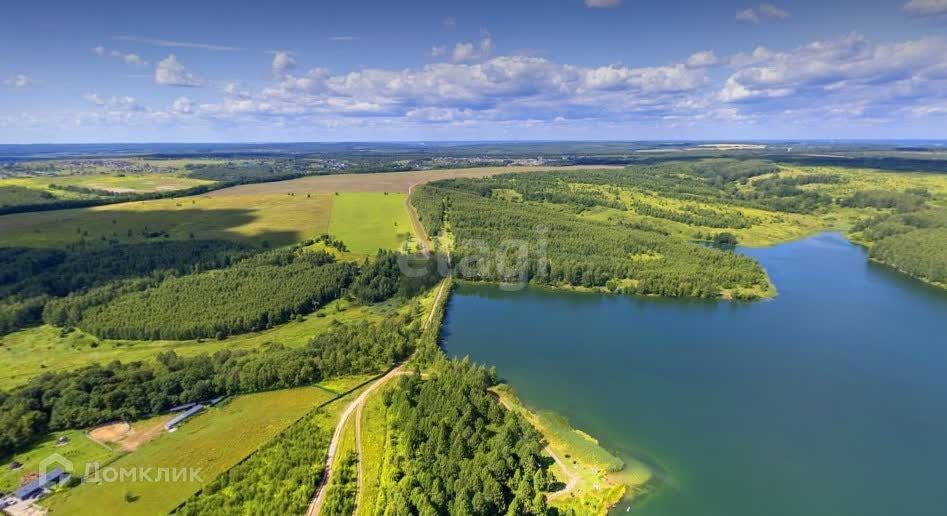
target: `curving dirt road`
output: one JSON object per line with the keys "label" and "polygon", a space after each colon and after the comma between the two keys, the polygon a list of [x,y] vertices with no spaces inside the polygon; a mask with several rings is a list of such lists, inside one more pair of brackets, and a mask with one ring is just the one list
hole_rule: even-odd
{"label": "curving dirt road", "polygon": [[[358,459],[358,468],[356,494],[356,511],[358,506],[361,491],[362,475],[360,425],[362,408],[370,394],[393,378],[408,373],[403,370],[405,363],[402,363],[374,382],[347,406],[341,415],[330,442],[323,474],[317,487],[316,494],[311,503],[307,512],[307,516],[315,516],[319,514],[324,501],[333,471],[331,467],[339,445],[343,431],[348,420],[355,412],[356,422],[356,455]],[[436,309],[442,299],[446,283],[442,282],[439,288],[428,317],[422,325],[422,330],[427,330],[432,323]]]}

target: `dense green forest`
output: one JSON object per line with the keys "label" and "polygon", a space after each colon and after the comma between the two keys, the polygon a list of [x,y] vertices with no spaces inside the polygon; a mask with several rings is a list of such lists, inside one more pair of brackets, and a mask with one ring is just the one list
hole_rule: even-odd
{"label": "dense green forest", "polygon": [[266,182],[290,179],[307,175],[313,172],[309,163],[305,161],[290,160],[260,161],[213,163],[192,163],[185,166],[187,177],[208,180],[230,184],[235,184],[249,182]]}
{"label": "dense green forest", "polygon": [[290,514],[304,514],[309,504],[312,493],[322,473],[320,465],[324,464],[330,436],[318,423],[318,419],[314,414],[310,414],[291,426],[239,464],[215,479],[173,513],[185,515]]}
{"label": "dense green forest", "polygon": [[327,333],[316,338],[307,346],[292,350],[275,343],[253,351],[221,351],[185,359],[172,352],[161,353],[154,362],[143,362],[98,364],[67,372],[44,374],[9,392],[0,392],[0,457],[5,457],[28,446],[49,431],[87,427],[113,420],[138,420],[183,403],[202,401],[218,396],[308,385],[325,377],[376,372],[406,358],[414,350],[420,330],[416,321],[419,312],[415,310],[405,315],[393,316],[379,323],[334,324]]}
{"label": "dense green forest", "polygon": [[456,274],[463,279],[511,281],[531,281],[544,284],[601,287],[632,293],[678,296],[717,297],[725,290],[735,289],[737,296],[755,297],[766,291],[769,285],[767,275],[756,262],[743,256],[708,248],[639,229],[583,220],[562,211],[536,204],[507,202],[471,192],[467,181],[447,180],[418,188],[413,200],[430,235],[440,234],[444,220],[448,220],[457,241],[452,254]]}
{"label": "dense green forest", "polygon": [[167,241],[161,242],[88,248],[76,245],[65,250],[53,250],[22,248],[0,248],[0,335],[39,323],[45,306],[53,299],[88,290],[112,282],[134,278],[148,278],[153,282],[169,276],[225,267],[251,254],[252,249],[244,245],[223,241]]}
{"label": "dense green forest", "polygon": [[[265,329],[285,322],[298,315],[306,314],[339,297],[357,274],[358,267],[351,263],[334,263],[332,256],[326,253],[295,250],[265,253],[245,260],[233,266],[223,269],[168,278],[152,288],[120,295],[109,302],[84,309],[76,325],[89,332],[102,338],[152,340],[166,339],[175,340],[216,337]],[[82,303],[84,296],[75,296],[75,304]],[[69,304],[70,299],[64,299],[63,304]]]}
{"label": "dense green forest", "polygon": [[544,492],[549,490],[551,476],[547,469],[549,461],[541,456],[542,444],[539,434],[527,423],[511,412],[504,410],[498,400],[486,390],[497,382],[494,373],[468,361],[440,360],[426,381],[418,375],[403,377],[396,388],[384,392],[384,402],[388,405],[394,445],[388,452],[395,455],[390,462],[390,470],[386,471],[375,507],[376,512],[391,515],[432,514],[545,514],[547,510]]}
{"label": "dense green forest", "polygon": [[940,206],[905,212],[897,209],[894,213],[879,215],[865,220],[853,228],[866,240],[873,244],[869,250],[869,256],[873,259],[891,266],[912,276],[942,284],[947,286],[947,224],[947,209]]}

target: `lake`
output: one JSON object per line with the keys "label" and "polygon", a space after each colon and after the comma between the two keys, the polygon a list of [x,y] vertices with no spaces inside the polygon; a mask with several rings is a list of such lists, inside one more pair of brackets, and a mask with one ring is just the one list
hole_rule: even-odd
{"label": "lake", "polygon": [[493,365],[529,405],[559,412],[625,460],[639,459],[655,467],[661,478],[653,493],[632,507],[632,514],[670,516],[944,515],[947,504],[947,293],[865,260],[865,250],[829,233],[764,249],[740,249],[764,264],[780,294],[773,300],[749,303],[645,298],[556,291],[533,287],[511,292],[494,285],[462,284],[450,301],[445,326],[445,346],[449,354]]}

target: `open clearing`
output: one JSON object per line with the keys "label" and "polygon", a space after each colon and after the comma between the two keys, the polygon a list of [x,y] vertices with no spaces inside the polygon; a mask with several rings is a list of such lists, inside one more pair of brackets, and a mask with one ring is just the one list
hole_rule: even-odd
{"label": "open clearing", "polygon": [[123,421],[101,425],[87,431],[88,438],[96,442],[109,446],[117,447],[122,450],[129,452],[137,450],[142,445],[159,437],[164,428],[164,424],[174,416],[167,414],[129,424]]}
{"label": "open clearing", "polygon": [[327,391],[316,387],[306,387],[239,396],[209,409],[185,423],[172,433],[164,432],[156,439],[143,445],[135,452],[124,456],[112,463],[110,467],[135,469],[156,468],[191,468],[199,471],[197,478],[181,481],[145,481],[127,478],[115,482],[85,483],[75,488],[54,495],[44,502],[51,511],[66,514],[148,514],[167,513],[221,473],[234,465],[312,409],[331,400],[334,396]]}

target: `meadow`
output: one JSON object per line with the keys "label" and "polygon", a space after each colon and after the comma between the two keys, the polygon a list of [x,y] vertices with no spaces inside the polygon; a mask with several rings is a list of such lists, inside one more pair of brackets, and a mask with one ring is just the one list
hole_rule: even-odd
{"label": "meadow", "polygon": [[127,479],[116,482],[89,483],[58,493],[43,501],[50,511],[71,514],[97,513],[146,514],[166,513],[195,493],[204,485],[235,465],[259,447],[317,406],[332,400],[334,395],[315,386],[239,396],[209,409],[183,424],[174,432],[168,433],[110,464],[113,468],[198,468],[198,479],[173,482],[155,482]]}
{"label": "meadow", "polygon": [[406,194],[396,193],[359,192],[334,195],[327,233],[344,242],[349,251],[359,257],[372,256],[380,249],[397,249],[407,246],[412,249],[417,240],[414,234],[409,216],[404,206]]}

